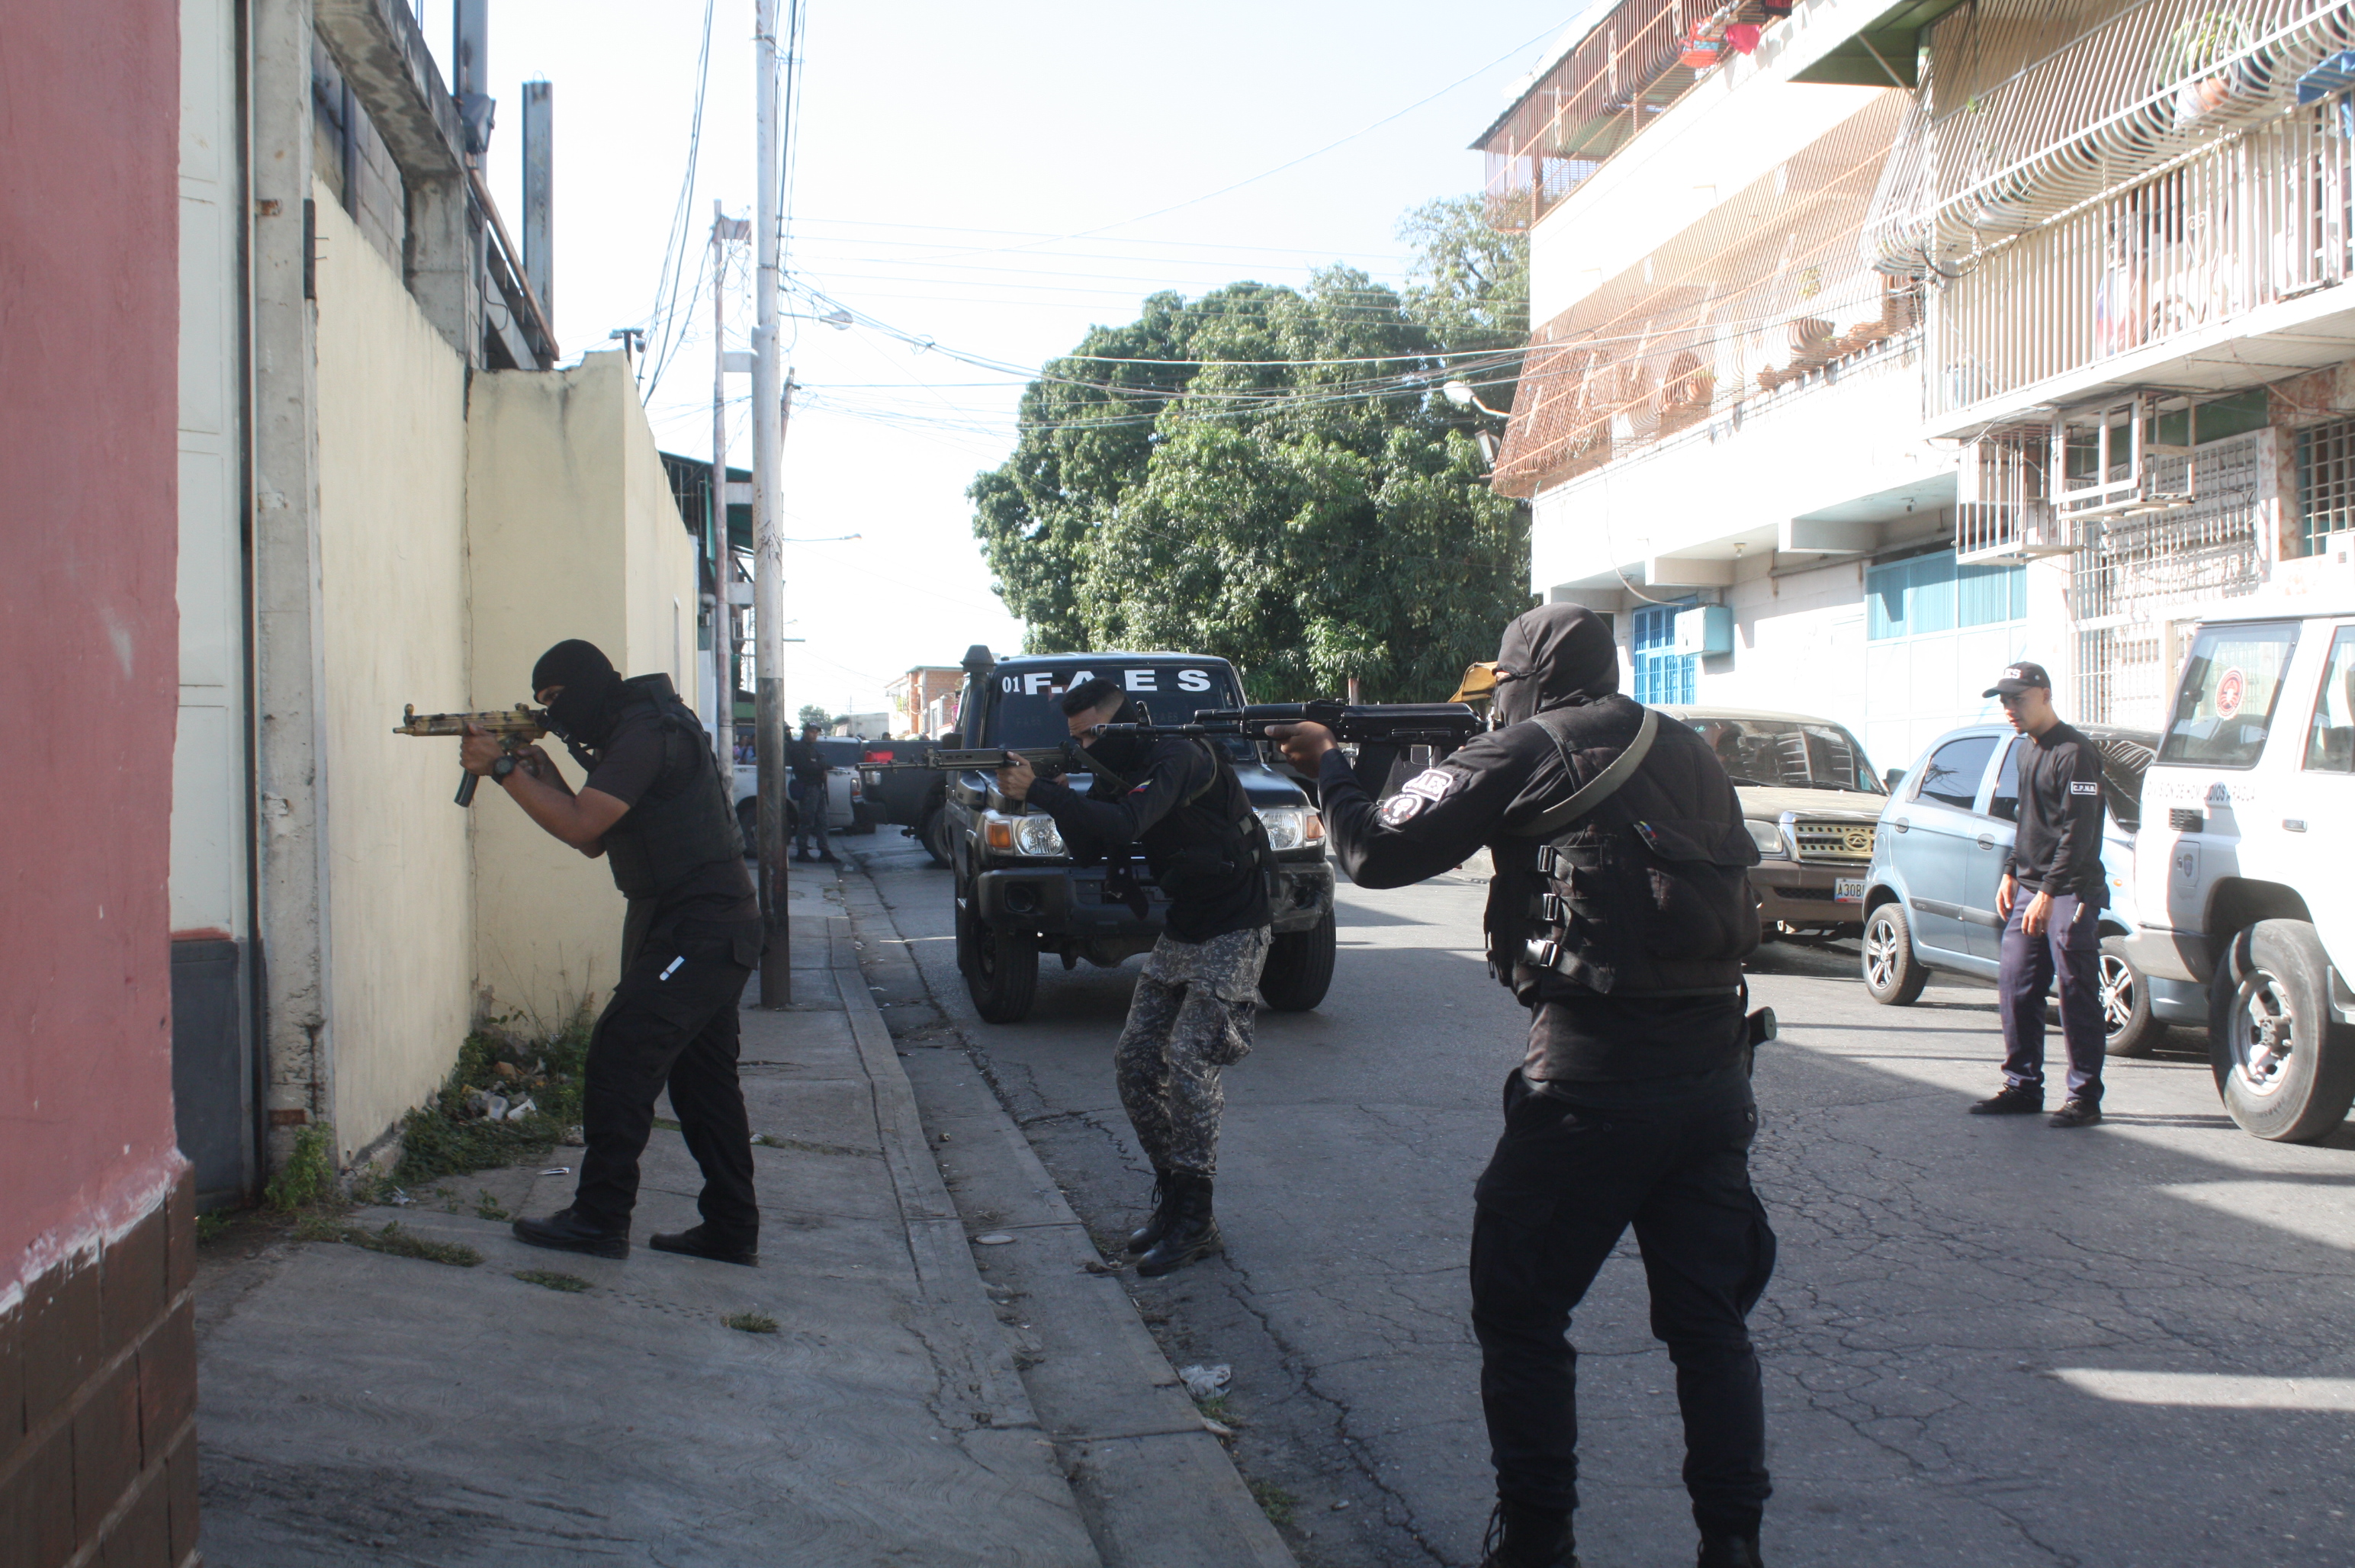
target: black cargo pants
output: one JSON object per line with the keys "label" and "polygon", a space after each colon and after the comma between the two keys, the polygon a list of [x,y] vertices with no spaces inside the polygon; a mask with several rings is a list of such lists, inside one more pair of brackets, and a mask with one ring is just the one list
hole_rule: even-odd
{"label": "black cargo pants", "polygon": [[738,942],[720,934],[698,934],[690,923],[679,933],[648,938],[625,969],[613,998],[595,1025],[586,1058],[583,1092],[584,1153],[573,1207],[581,1217],[614,1231],[626,1231],[637,1195],[640,1159],[651,1134],[656,1099],[666,1087],[685,1140],[705,1179],[698,1204],[709,1231],[733,1243],[756,1242],[759,1227],[748,1119],[738,1075],[740,998],[751,974]]}
{"label": "black cargo pants", "polygon": [[1651,1328],[1674,1361],[1687,1450],[1683,1477],[1702,1531],[1754,1533],[1769,1494],[1761,1379],[1744,1321],[1772,1274],[1776,1241],[1749,1180],[1746,1159],[1757,1119],[1744,1065],[1648,1084],[1611,1083],[1606,1108],[1531,1092],[1517,1071],[1506,1084],[1506,1129],[1479,1183],[1471,1262],[1474,1326],[1483,1354],[1481,1390],[1500,1499],[1560,1511],[1576,1509],[1575,1349],[1566,1338],[1572,1314],[1627,1227],[1635,1227],[1649,1285]]}

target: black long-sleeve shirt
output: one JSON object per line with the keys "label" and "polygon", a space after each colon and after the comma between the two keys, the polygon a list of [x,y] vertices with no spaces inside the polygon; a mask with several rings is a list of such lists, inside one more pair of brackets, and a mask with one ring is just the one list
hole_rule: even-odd
{"label": "black long-sleeve shirt", "polygon": [[2102,851],[2105,816],[2100,755],[2093,741],[2066,723],[2057,723],[2040,737],[2022,737],[2019,764],[2019,817],[2007,869],[2023,889],[2106,902]]}
{"label": "black long-sleeve shirt", "polygon": [[[1215,785],[1218,763],[1204,746],[1172,737],[1156,742],[1142,772],[1124,793],[1108,799],[1082,794],[1058,780],[1036,780],[1027,799],[1052,817],[1074,858],[1086,864],[1123,857],[1131,844],[1138,844],[1172,900],[1166,928],[1178,940],[1198,944],[1219,934],[1268,925],[1272,915],[1257,862],[1234,848],[1235,836],[1222,830],[1209,818],[1236,804]],[[1173,859],[1190,850],[1223,850],[1236,854],[1231,873],[1172,878]]]}

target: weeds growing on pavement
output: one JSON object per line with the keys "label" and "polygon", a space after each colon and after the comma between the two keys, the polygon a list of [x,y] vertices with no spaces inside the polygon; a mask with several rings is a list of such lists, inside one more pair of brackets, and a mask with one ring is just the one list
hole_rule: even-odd
{"label": "weeds growing on pavement", "polygon": [[197,1215],[196,1224],[197,1238],[199,1243],[210,1243],[224,1234],[229,1226],[227,1217],[221,1214],[209,1212]]}
{"label": "weeds growing on pavement", "polygon": [[297,1130],[289,1157],[266,1185],[265,1195],[271,1207],[282,1212],[293,1212],[312,1208],[336,1192],[336,1178],[332,1152],[333,1128],[325,1123],[312,1123]]}
{"label": "weeds growing on pavement", "polygon": [[495,1221],[510,1218],[510,1213],[487,1189],[478,1189],[478,1196],[474,1207],[477,1217],[486,1221]]}
{"label": "weeds growing on pavement", "polygon": [[482,1253],[464,1244],[433,1241],[403,1229],[398,1221],[389,1221],[380,1230],[371,1231],[354,1225],[342,1226],[340,1240],[345,1243],[377,1252],[454,1266],[474,1267],[482,1263]]}
{"label": "weeds growing on pavement", "polygon": [[1280,1528],[1288,1527],[1293,1523],[1297,1499],[1284,1488],[1273,1482],[1262,1479],[1250,1482],[1250,1490],[1271,1523]]}
{"label": "weeds growing on pavement", "polygon": [[515,1271],[512,1275],[517,1280],[562,1293],[579,1293],[590,1289],[590,1282],[577,1275],[558,1272],[540,1270]]}
{"label": "weeds growing on pavement", "polygon": [[746,1311],[728,1316],[723,1320],[725,1326],[740,1331],[754,1334],[776,1334],[781,1327],[774,1317],[759,1311]]}
{"label": "weeds growing on pavement", "polygon": [[[560,1025],[551,1029],[512,1014],[489,1019],[468,1036],[442,1090],[404,1117],[401,1130],[402,1157],[391,1179],[412,1188],[438,1179],[538,1157],[581,1119],[581,1073],[592,1019],[585,1001]],[[484,1111],[485,1097],[495,1094],[515,1104],[528,1099],[533,1108],[517,1120],[494,1120]]]}

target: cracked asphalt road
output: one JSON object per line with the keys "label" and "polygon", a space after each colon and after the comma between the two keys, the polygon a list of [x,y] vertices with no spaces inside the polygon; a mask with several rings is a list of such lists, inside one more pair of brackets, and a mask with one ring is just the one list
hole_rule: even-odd
{"label": "cracked asphalt road", "polygon": [[[1991,989],[1936,985],[1910,1010],[1876,1008],[1855,979],[1853,949],[1773,946],[1753,965],[1754,997],[1776,1007],[1785,1033],[1757,1064],[1763,1130],[1753,1168],[1783,1242],[1777,1274],[1753,1321],[1764,1365],[1775,1488],[1764,1540],[1770,1562],[1819,1564],[2341,1564],[2355,1561],[2349,1479],[2355,1457],[2355,1132],[2298,1147],[2250,1140],[2220,1114],[2199,1034],[2178,1031],[2150,1061],[2114,1063],[2104,1126],[2061,1133],[2037,1118],[1967,1119],[1964,1104],[1995,1086],[1999,1050]],[[1341,955],[1334,992],[1314,1014],[1261,1014],[1256,1052],[1231,1072],[1219,1198],[1227,1256],[1130,1289],[1174,1361],[1230,1362],[1238,1463],[1292,1518],[1286,1533],[1304,1564],[1472,1564],[1491,1494],[1464,1272],[1473,1181],[1496,1136],[1499,1090],[1526,1025],[1475,950],[1484,880],[1462,872],[1408,891],[1340,892]],[[915,964],[877,969],[904,1047],[969,1048],[1100,1241],[1134,1224],[1150,1187],[1113,1093],[1109,1055],[1136,970],[1046,969],[1033,1017],[1018,1027],[980,1024],[954,971],[948,876],[893,836],[858,847]],[[1671,1367],[1649,1333],[1632,1240],[1606,1269],[1572,1328],[1581,1353],[1582,1554],[1591,1568],[1690,1563]]]}

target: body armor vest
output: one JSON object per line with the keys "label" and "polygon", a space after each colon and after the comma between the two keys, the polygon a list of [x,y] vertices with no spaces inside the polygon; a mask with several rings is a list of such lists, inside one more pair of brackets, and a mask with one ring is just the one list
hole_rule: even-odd
{"label": "body armor vest", "polygon": [[744,850],[740,827],[729,805],[727,786],[699,720],[679,698],[666,675],[655,674],[625,680],[615,723],[651,722],[660,727],[664,762],[647,793],[604,834],[606,856],[617,888],[631,901],[660,896],[702,865],[717,860],[741,861]]}
{"label": "body armor vest", "polygon": [[[1624,997],[1731,995],[1742,985],[1742,964],[1759,943],[1759,905],[1746,871],[1761,859],[1721,766],[1696,736],[1680,722],[1662,721],[1653,748],[1620,787],[1576,820],[1547,837],[1500,835],[1490,845],[1494,867],[1487,931],[1490,970],[1526,1004],[1582,990]],[[1583,708],[1550,710],[1528,721],[1542,729],[1564,763],[1567,790],[1591,779],[1618,753],[1625,713],[1608,700]]]}
{"label": "body armor vest", "polygon": [[[1227,755],[1215,745],[1196,740],[1214,763],[1210,779],[1184,798],[1140,837],[1140,848],[1155,880],[1173,900],[1217,897],[1230,891],[1245,872],[1257,876],[1271,896],[1277,879],[1273,849],[1264,828]],[[1090,793],[1103,798],[1116,798],[1130,786],[1107,770],[1099,772]]]}

